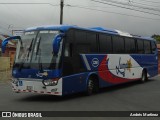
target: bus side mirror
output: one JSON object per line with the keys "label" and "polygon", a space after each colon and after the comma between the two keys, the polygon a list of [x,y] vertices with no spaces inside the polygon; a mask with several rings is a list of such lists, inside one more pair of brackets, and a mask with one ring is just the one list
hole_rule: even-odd
{"label": "bus side mirror", "polygon": [[19,36],[14,36],[7,38],[4,40],[3,39],[2,46],[2,53],[5,53],[6,45],[7,45],[9,41],[18,39],[21,40],[21,37]]}
{"label": "bus side mirror", "polygon": [[56,35],[53,41],[53,53],[54,55],[58,55],[58,54],[60,47],[60,43],[64,35],[65,34],[59,34],[57,35]]}

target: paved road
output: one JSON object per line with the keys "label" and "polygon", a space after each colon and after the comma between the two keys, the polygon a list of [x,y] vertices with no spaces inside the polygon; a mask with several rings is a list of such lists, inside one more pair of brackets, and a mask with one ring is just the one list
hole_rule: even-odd
{"label": "paved road", "polygon": [[131,83],[114,87],[108,88],[101,90],[99,94],[94,95],[90,96],[86,96],[83,94],[74,95],[65,97],[64,98],[47,95],[43,95],[28,93],[16,93],[12,92],[10,84],[0,84],[0,111],[160,111],[160,77],[157,77],[153,78],[149,81],[143,84],[141,84],[138,82]]}

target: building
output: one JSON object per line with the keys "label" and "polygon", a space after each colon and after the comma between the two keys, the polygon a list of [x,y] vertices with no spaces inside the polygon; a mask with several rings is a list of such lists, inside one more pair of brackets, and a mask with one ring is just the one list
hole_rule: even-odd
{"label": "building", "polygon": [[[1,46],[4,39],[5,39],[10,36],[11,36],[10,32],[9,31],[5,31],[0,29],[0,57],[10,57],[11,68],[12,66],[14,61],[14,57],[16,52],[16,42],[15,41],[9,42],[8,43],[6,48],[5,53],[2,54]],[[24,30],[12,30],[12,35],[15,36],[20,36],[24,34]]]}
{"label": "building", "polygon": [[10,59],[11,67],[13,65],[15,53],[16,51],[16,44],[12,42],[9,42],[7,45],[5,53],[2,53],[2,49],[1,48],[2,43],[5,38],[9,37],[9,36],[1,34],[0,35],[0,57],[10,57]]}

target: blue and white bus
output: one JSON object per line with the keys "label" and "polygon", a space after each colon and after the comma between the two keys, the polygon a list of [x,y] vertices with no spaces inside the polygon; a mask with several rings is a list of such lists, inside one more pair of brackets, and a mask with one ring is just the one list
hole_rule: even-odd
{"label": "blue and white bus", "polygon": [[81,92],[85,92],[89,95],[97,91],[101,88],[138,80],[145,82],[148,78],[156,76],[158,73],[158,62],[156,42],[154,39],[150,38],[137,36],[117,30],[106,29],[98,27],[92,28],[83,28],[75,26],[69,26],[61,25],[57,26],[43,26],[30,28],[26,29],[23,36],[15,36],[5,39],[2,44],[2,49],[4,53],[5,47],[9,40],[17,39],[17,47],[15,59],[12,71],[13,80],[12,83],[13,90],[16,92],[29,92],[46,94],[55,95],[61,96]]}

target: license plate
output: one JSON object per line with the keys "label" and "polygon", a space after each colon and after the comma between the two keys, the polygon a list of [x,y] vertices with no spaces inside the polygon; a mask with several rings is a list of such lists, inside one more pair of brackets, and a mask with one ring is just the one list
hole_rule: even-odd
{"label": "license plate", "polygon": [[32,91],[33,90],[33,86],[27,86],[27,88],[25,88],[29,91]]}

